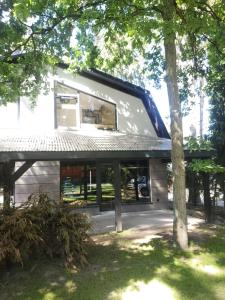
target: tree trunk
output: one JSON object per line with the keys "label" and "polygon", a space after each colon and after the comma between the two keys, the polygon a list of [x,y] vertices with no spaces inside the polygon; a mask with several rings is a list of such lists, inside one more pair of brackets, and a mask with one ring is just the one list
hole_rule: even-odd
{"label": "tree trunk", "polygon": [[203,85],[204,85],[203,78],[200,78],[200,82],[199,86],[200,84],[199,90],[200,106],[200,138],[203,138],[203,125],[204,109],[204,100]]}
{"label": "tree trunk", "polygon": [[166,79],[169,102],[170,107],[171,129],[172,149],[171,154],[173,174],[174,179],[173,190],[174,221],[173,223],[174,241],[180,248],[184,250],[188,248],[187,221],[186,208],[185,185],[185,166],[184,162],[183,139],[182,120],[181,113],[181,109],[179,95],[178,90],[176,68],[176,59],[175,34],[170,34],[164,37],[164,43],[166,63],[166,69],[167,75]]}
{"label": "tree trunk", "polygon": [[209,175],[208,173],[204,173],[202,174],[203,180],[204,198],[205,217],[207,223],[211,223],[212,221],[212,213],[211,200],[210,196],[209,179]]}
{"label": "tree trunk", "polygon": [[197,174],[191,171],[188,171],[189,183],[189,194],[188,203],[191,205],[196,206],[201,203],[200,202],[199,186]]}

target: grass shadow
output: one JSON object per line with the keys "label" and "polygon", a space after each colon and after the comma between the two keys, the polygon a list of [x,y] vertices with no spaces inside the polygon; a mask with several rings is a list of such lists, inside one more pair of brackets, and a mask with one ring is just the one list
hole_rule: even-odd
{"label": "grass shadow", "polygon": [[156,279],[162,283],[161,287],[165,286],[174,293],[176,299],[224,299],[216,296],[216,284],[218,279],[200,272],[187,263],[193,254],[183,252],[173,248],[168,240],[162,239],[153,239],[151,242],[133,246],[122,244],[115,240],[110,244],[94,244],[89,246],[89,265],[81,270],[66,270],[56,262],[48,264],[44,261],[38,263],[35,269],[27,268],[23,270],[17,270],[6,278],[2,279],[1,294],[1,300],[11,299],[12,300],[66,300],[70,299],[85,300],[100,300],[113,299],[120,300],[127,291],[133,296],[142,286],[146,289],[146,293],[150,293],[144,299],[171,299],[169,298],[160,298],[160,284],[153,292],[151,283]]}

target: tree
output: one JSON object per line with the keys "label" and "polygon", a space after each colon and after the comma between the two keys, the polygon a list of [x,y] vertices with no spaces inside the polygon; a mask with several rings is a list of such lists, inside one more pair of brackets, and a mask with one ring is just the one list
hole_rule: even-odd
{"label": "tree", "polygon": [[205,218],[207,223],[211,223],[213,219],[212,210],[212,203],[210,195],[210,175],[217,174],[224,174],[225,172],[225,167],[224,167],[220,165],[216,164],[214,160],[209,160],[205,159],[207,160],[194,160],[189,164],[189,168],[196,172],[200,174],[202,178],[203,188],[204,194],[204,198]]}
{"label": "tree", "polygon": [[[209,73],[208,80],[208,86],[207,88],[210,99],[210,107],[211,105],[210,114],[210,135],[213,146],[216,151],[216,160],[218,164],[225,166],[225,70],[225,66],[222,60],[218,60],[216,65],[212,66]],[[215,176],[216,182],[219,186],[223,193],[224,203],[225,203],[225,173],[220,173]]]}
{"label": "tree", "polygon": [[9,102],[17,101],[20,96],[29,96],[30,99],[34,99],[39,92],[41,87],[46,87],[46,77],[49,67],[53,66],[65,57],[69,57],[71,49],[70,44],[70,40],[72,33],[77,21],[82,22],[82,19],[88,19],[88,13],[98,5],[105,2],[100,0],[76,1],[45,0],[39,1],[31,0],[18,0],[12,1],[6,0],[2,0],[0,4],[0,37],[1,41],[0,46],[0,104],[5,104]]}
{"label": "tree", "polygon": [[[207,1],[200,2],[192,1],[169,1],[133,1],[122,3],[115,1],[108,1],[105,8],[102,13],[100,11],[97,20],[89,31],[99,33],[98,27],[103,30],[106,43],[110,40],[109,47],[117,43],[117,39],[120,47],[122,38],[118,39],[120,37],[125,37],[125,41],[132,36],[132,51],[138,50],[142,51],[144,47],[154,42],[163,44],[164,48],[166,68],[166,80],[170,107],[171,127],[172,149],[172,159],[174,182],[174,232],[175,242],[183,249],[187,249],[187,222],[186,211],[185,188],[184,155],[182,146],[183,142],[182,131],[182,123],[180,102],[178,86],[176,45],[179,37],[186,40],[186,46],[193,55],[193,59],[198,59],[196,41],[200,39],[211,37],[211,28],[216,29],[216,22],[221,23],[221,18],[222,6],[220,2],[215,2],[215,7],[210,6]],[[130,58],[130,52],[125,43],[122,43],[126,50],[119,48],[123,61],[126,61],[127,53]],[[100,60],[95,60],[97,66]]]}

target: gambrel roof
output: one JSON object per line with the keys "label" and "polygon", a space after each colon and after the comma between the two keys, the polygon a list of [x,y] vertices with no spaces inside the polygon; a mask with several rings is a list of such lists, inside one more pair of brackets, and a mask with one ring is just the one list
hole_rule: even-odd
{"label": "gambrel roof", "polygon": [[[162,119],[159,112],[149,91],[142,88],[129,82],[120,79],[105,73],[98,70],[91,70],[89,71],[84,71],[80,72],[80,75],[110,87],[141,99],[153,126],[158,137],[163,138],[170,139],[170,136]],[[62,68],[67,68],[69,65],[63,64],[58,65]]]}
{"label": "gambrel roof", "polygon": [[[118,131],[102,130],[85,131],[79,130],[68,131],[56,129],[56,130],[41,132],[27,131],[23,129],[20,130],[0,129],[0,161],[8,160],[12,159],[16,160],[33,159],[40,160],[55,159],[75,159],[79,158],[83,159],[102,158],[135,158],[161,157],[170,158],[171,144],[170,137],[160,115],[154,102],[149,92],[142,88],[97,70],[90,71],[81,71],[80,75],[97,82],[136,97],[142,101],[157,135],[156,137],[142,135],[123,133]],[[66,68],[66,65],[62,64],[58,67]]]}

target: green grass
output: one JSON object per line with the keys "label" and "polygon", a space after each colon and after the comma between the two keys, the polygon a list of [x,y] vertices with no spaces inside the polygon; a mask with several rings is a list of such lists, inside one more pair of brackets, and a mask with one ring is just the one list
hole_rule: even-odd
{"label": "green grass", "polygon": [[0,300],[23,300],[121,300],[142,300],[149,299],[166,300],[175,299],[208,300],[212,299],[219,300],[225,299],[225,231],[221,232],[217,235],[203,240],[204,232],[201,231],[191,243],[190,250],[185,253],[174,249],[169,238],[153,239],[146,243],[136,243],[128,237],[127,233],[102,235],[95,238],[99,241],[89,247],[89,265],[81,270],[67,270],[55,262],[36,262],[35,267],[28,266],[23,269],[13,269],[8,276],[4,275],[1,281]]}
{"label": "green grass", "polygon": [[[114,200],[114,188],[112,184],[108,183],[102,183],[102,199],[103,201],[107,201]],[[78,187],[74,190],[74,194],[63,196],[63,201],[67,202],[68,203],[76,201],[80,201],[84,200],[84,193],[83,189],[81,195],[80,192],[80,188]],[[92,202],[96,202],[96,187],[93,187],[92,185],[92,191],[88,190],[88,198],[87,200],[89,204]]]}

